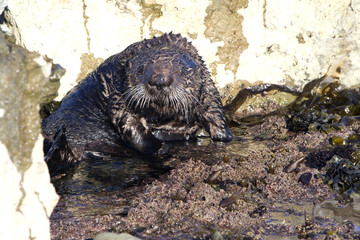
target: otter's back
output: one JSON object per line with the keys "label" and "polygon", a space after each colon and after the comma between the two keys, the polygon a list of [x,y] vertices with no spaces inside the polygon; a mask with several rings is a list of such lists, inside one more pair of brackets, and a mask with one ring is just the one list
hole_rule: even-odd
{"label": "otter's back", "polygon": [[[80,145],[83,150],[87,146],[94,146],[95,143],[102,144],[108,144],[112,145],[120,141],[119,137],[106,114],[106,104],[99,93],[99,87],[95,78],[91,75],[82,81],[72,90],[64,98],[56,111],[42,121],[43,134],[46,140],[52,142],[56,132],[60,126],[65,126],[67,140],[71,146],[79,147]],[[90,149],[95,151],[97,149]]]}

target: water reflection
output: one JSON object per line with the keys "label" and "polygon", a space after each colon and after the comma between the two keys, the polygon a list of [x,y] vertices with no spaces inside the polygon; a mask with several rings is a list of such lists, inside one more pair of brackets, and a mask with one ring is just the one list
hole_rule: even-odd
{"label": "water reflection", "polygon": [[90,155],[85,159],[68,171],[64,177],[53,181],[55,187],[59,195],[67,194],[78,195],[107,191],[118,191],[135,185],[146,179],[156,177],[170,170],[168,166],[163,165],[159,159],[148,157],[134,152],[128,156],[116,156],[98,157]]}
{"label": "water reflection", "polygon": [[[214,142],[208,137],[200,137],[196,140],[173,142],[169,142],[171,154],[165,157],[152,157],[137,153],[136,151],[128,150],[121,156],[102,156],[96,153],[87,154],[86,158],[78,164],[67,171],[63,176],[55,178],[52,181],[56,189],[58,194],[62,195],[66,194],[77,195],[87,194],[105,191],[116,191],[128,188],[140,183],[147,179],[153,179],[168,172],[180,162],[191,157],[200,159],[207,158],[225,150],[226,143],[218,142]],[[210,158],[214,161],[214,156]]]}
{"label": "water reflection", "polygon": [[360,226],[360,195],[355,193],[354,193],[349,196],[353,199],[352,202],[345,205],[341,205],[337,200],[332,199],[326,200],[322,202],[315,205],[314,210],[314,215],[320,217],[325,217],[330,218],[341,224],[345,223],[349,221],[353,222],[355,225]]}

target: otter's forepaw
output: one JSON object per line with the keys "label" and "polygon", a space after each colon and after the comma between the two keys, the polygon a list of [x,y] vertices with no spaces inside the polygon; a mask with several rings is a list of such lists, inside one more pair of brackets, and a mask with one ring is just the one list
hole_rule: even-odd
{"label": "otter's forepaw", "polygon": [[210,131],[210,133],[212,140],[219,141],[231,141],[234,137],[229,128],[227,126],[224,128],[213,127]]}
{"label": "otter's forepaw", "polygon": [[143,141],[139,141],[141,144],[139,148],[138,149],[142,152],[148,155],[156,155],[160,156],[161,155],[165,155],[169,153],[169,147],[165,142],[160,140],[156,138],[151,134],[147,134],[142,140]]}

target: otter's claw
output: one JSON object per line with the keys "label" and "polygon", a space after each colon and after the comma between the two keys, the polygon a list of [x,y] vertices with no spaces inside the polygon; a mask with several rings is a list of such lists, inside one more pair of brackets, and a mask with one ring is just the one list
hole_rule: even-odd
{"label": "otter's claw", "polygon": [[228,127],[222,128],[224,129],[217,128],[216,131],[212,131],[211,138],[216,141],[231,141],[234,137],[232,133],[231,132]]}

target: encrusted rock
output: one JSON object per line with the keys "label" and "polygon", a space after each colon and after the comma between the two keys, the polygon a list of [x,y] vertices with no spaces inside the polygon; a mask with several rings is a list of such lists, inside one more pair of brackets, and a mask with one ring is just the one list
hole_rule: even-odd
{"label": "encrusted rock", "polygon": [[55,190],[51,183],[47,167],[43,159],[42,140],[40,128],[40,119],[39,115],[40,103],[55,97],[60,80],[51,78],[54,71],[64,71],[59,65],[53,65],[51,60],[36,53],[27,50],[6,40],[2,31],[0,31],[0,145],[0,213],[0,239],[50,239],[49,222],[49,217],[58,200]]}

